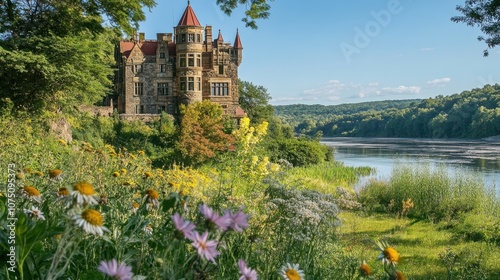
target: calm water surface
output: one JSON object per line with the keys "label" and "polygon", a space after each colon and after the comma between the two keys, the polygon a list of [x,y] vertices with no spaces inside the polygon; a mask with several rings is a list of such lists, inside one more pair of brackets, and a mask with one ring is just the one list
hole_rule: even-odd
{"label": "calm water surface", "polygon": [[[433,165],[442,164],[446,165],[450,170],[472,172],[481,175],[489,186],[494,184],[500,191],[500,142],[483,140],[443,140],[400,138],[323,138],[322,143],[335,147],[335,159],[343,162],[348,166],[368,166],[376,169],[376,173],[370,177],[385,179],[389,178],[395,164],[429,164]],[[360,186],[369,178],[364,177],[361,181]]]}

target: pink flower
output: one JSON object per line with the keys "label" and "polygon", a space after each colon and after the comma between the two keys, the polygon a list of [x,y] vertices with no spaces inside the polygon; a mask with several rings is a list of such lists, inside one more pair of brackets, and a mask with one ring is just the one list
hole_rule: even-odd
{"label": "pink flower", "polygon": [[194,230],[196,226],[192,223],[189,221],[184,220],[180,215],[179,213],[176,213],[172,216],[171,217],[177,230],[183,233],[184,237],[188,238],[193,235],[193,230]]}
{"label": "pink flower", "polygon": [[240,280],[257,280],[257,272],[254,270],[246,266],[246,262],[244,260],[240,259],[239,261],[238,259],[238,265],[241,276],[239,279]]}
{"label": "pink flower", "polygon": [[119,266],[115,258],[113,260],[106,262],[101,260],[98,270],[105,274],[114,279],[121,280],[131,280],[133,276],[132,269],[129,265],[128,267],[124,262],[120,262]]}
{"label": "pink flower", "polygon": [[199,209],[202,214],[206,218],[208,222],[214,224],[223,231],[224,231],[228,228],[231,223],[231,219],[230,217],[225,215],[221,216],[217,213],[213,211],[210,207],[205,204],[201,205],[200,205]]}
{"label": "pink flower", "polygon": [[220,253],[221,252],[217,251],[218,242],[214,240],[208,240],[207,242],[208,234],[210,234],[206,231],[200,236],[198,232],[194,231],[193,234],[192,238],[193,242],[192,245],[198,250],[198,254],[208,260],[213,262],[215,265],[215,257],[217,257]]}
{"label": "pink flower", "polygon": [[238,211],[238,212],[234,214],[230,211],[225,211],[224,217],[225,216],[229,217],[230,221],[229,227],[234,230],[238,232],[242,232],[244,228],[248,227],[249,225],[247,219],[248,221],[248,215],[247,215],[241,211]]}

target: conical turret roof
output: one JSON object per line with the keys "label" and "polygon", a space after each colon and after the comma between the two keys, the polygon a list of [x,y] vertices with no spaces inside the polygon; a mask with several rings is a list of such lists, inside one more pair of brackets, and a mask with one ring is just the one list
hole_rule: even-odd
{"label": "conical turret roof", "polygon": [[193,10],[190,5],[190,3],[188,0],[188,5],[185,10],[178,24],[178,26],[201,26]]}
{"label": "conical turret roof", "polygon": [[239,49],[243,49],[243,48],[240,38],[238,29],[237,32],[233,47]]}

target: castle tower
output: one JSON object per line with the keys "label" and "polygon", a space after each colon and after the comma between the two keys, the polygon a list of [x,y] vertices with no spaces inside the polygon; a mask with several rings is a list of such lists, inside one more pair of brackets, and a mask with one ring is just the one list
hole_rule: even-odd
{"label": "castle tower", "polygon": [[235,40],[233,46],[233,51],[235,62],[235,63],[238,67],[241,63],[242,59],[242,52],[243,48],[239,34],[239,33],[238,29],[236,35]]}
{"label": "castle tower", "polygon": [[198,101],[202,102],[202,59],[203,45],[202,36],[204,29],[200,24],[188,0],[188,4],[175,30],[176,50],[176,71],[177,91],[181,102],[185,104],[193,103]]}

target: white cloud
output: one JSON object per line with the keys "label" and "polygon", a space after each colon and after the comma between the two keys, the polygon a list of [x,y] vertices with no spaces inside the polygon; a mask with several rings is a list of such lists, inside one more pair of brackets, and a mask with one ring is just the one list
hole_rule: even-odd
{"label": "white cloud", "polygon": [[386,87],[382,88],[381,92],[392,93],[396,93],[400,94],[409,93],[417,94],[420,92],[421,88],[422,87],[414,86],[399,86],[397,87]]}
{"label": "white cloud", "polygon": [[451,78],[449,78],[445,77],[447,78],[442,78],[431,80],[427,82],[427,85],[433,87],[440,87],[444,86],[450,82],[451,80]]}

